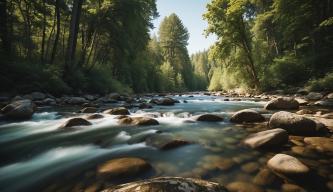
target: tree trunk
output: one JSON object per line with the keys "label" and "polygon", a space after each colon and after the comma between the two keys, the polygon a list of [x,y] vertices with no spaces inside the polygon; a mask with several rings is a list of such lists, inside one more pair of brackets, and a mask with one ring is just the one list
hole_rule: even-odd
{"label": "tree trunk", "polygon": [[74,0],[72,10],[71,20],[70,25],[70,29],[69,33],[67,49],[65,61],[64,77],[66,78],[69,74],[75,67],[75,54],[77,41],[77,37],[79,29],[79,23],[81,11],[83,0]]}
{"label": "tree trunk", "polygon": [[56,31],[55,38],[51,54],[50,64],[53,64],[57,49],[60,33],[61,32],[60,25],[60,18],[61,20],[60,13],[60,0],[56,0],[55,8],[56,18]]}
{"label": "tree trunk", "polygon": [[43,22],[42,37],[41,51],[40,60],[41,58],[41,63],[44,64],[44,56],[45,46],[46,30],[46,23],[47,25],[46,18],[46,5],[45,0],[43,0]]}
{"label": "tree trunk", "polygon": [[0,0],[0,37],[2,44],[2,48],[6,56],[10,57],[11,49],[11,41],[8,32],[8,25],[7,4],[7,0]]}

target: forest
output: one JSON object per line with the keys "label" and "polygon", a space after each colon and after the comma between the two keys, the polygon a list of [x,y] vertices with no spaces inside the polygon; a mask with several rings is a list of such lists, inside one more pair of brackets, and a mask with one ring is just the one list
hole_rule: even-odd
{"label": "forest", "polygon": [[176,92],[208,90],[213,91],[240,89],[249,92],[254,91],[258,92],[282,89],[286,90],[300,87],[318,91],[333,90],[333,3],[329,0],[297,0],[292,2],[285,0],[211,0],[202,18],[208,22],[208,27],[205,31],[206,35],[213,34],[217,36],[217,42],[207,50],[189,56],[187,47],[190,34],[178,16],[173,14],[164,18],[156,35],[150,33],[153,27],[152,20],[159,16],[155,0],[101,0],[97,1],[71,0],[38,0],[34,1],[20,0],[7,1],[0,0],[0,58],[1,62],[0,81],[0,92],[25,93],[36,91],[48,92],[53,94],[84,93],[103,93],[114,92],[131,93],[154,92]]}

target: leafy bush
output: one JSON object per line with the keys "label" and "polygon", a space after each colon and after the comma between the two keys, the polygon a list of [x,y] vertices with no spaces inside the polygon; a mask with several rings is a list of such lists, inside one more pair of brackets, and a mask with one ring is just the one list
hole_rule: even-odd
{"label": "leafy bush", "polygon": [[322,78],[310,80],[307,84],[307,89],[311,90],[312,91],[332,91],[333,89],[333,72],[329,72],[331,73],[328,73]]}

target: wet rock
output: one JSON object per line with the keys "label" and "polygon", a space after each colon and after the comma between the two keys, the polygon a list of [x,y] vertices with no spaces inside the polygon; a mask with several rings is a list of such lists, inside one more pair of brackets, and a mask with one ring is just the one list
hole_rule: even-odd
{"label": "wet rock", "polygon": [[133,125],[144,126],[155,125],[159,125],[159,122],[156,120],[152,118],[146,117],[126,117],[119,119],[118,123],[122,125]]}
{"label": "wet rock", "polygon": [[318,156],[313,149],[311,149],[301,146],[293,146],[291,149],[292,152],[297,155],[310,158],[316,158]]}
{"label": "wet rock", "polygon": [[139,143],[144,142],[147,138],[155,135],[158,131],[152,130],[147,130],[149,131],[145,131],[137,134],[132,135],[132,137],[126,142],[129,144]]}
{"label": "wet rock", "polygon": [[277,180],[277,178],[274,173],[267,168],[263,168],[263,170],[262,168],[254,178],[253,180],[254,184],[260,185],[263,186],[271,185],[273,183]]}
{"label": "wet rock", "polygon": [[289,134],[300,135],[311,135],[316,134],[318,133],[316,129],[316,122],[308,118],[295,114],[289,112],[281,111],[280,112],[274,113],[271,117],[269,121],[269,127],[272,128],[281,128],[286,130]]}
{"label": "wet rock", "polygon": [[244,182],[236,181],[238,182],[233,182],[227,185],[227,189],[231,192],[264,192],[264,190],[260,188],[260,187],[253,184],[252,183]]}
{"label": "wet rock", "polygon": [[333,99],[333,93],[331,93],[327,95],[326,98],[329,99]]}
{"label": "wet rock", "polygon": [[247,163],[241,166],[241,169],[243,172],[250,173],[248,174],[256,172],[259,168],[260,165],[258,163],[254,162],[250,162],[248,163]]}
{"label": "wet rock", "polygon": [[176,104],[174,103],[179,103],[179,101],[173,99],[168,97],[167,97],[157,100],[152,100],[151,102],[158,105],[169,106]]}
{"label": "wet rock", "polygon": [[95,113],[95,114],[88,115],[84,118],[88,120],[99,119],[104,118],[104,116],[100,114]]}
{"label": "wet rock", "polygon": [[302,98],[295,98],[295,99],[299,104],[299,105],[303,106],[308,104],[309,102],[306,100]]}
{"label": "wet rock", "polygon": [[323,98],[323,95],[320,93],[314,92],[310,92],[306,97],[306,99],[311,100],[318,100]]}
{"label": "wet rock", "polygon": [[97,173],[100,177],[101,176],[108,178],[114,178],[116,179],[120,177],[125,177],[123,178],[137,176],[141,174],[148,173],[146,172],[152,170],[152,166],[146,161],[144,159],[133,157],[125,157],[123,158],[118,158],[110,160],[106,162],[99,166],[98,165]]}
{"label": "wet rock", "polygon": [[152,179],[139,181],[125,184],[116,186],[105,190],[105,192],[132,192],[136,191],[145,192],[155,192],[159,191],[160,192],[164,191],[171,192],[228,192],[225,188],[217,183],[207,181],[199,179],[190,178],[174,177],[161,177]]}
{"label": "wet rock", "polygon": [[202,159],[198,164],[202,166],[204,169],[211,170],[216,170],[227,171],[234,167],[235,166],[235,162],[231,159],[222,157],[218,155],[207,155],[202,158]]}
{"label": "wet rock", "polygon": [[78,126],[84,126],[93,125],[90,122],[85,119],[81,118],[74,118],[67,120],[64,124],[59,127],[62,128],[68,128]]}
{"label": "wet rock", "polygon": [[149,109],[153,107],[149,104],[145,103],[140,103],[142,104],[139,104],[138,108],[141,109]]}
{"label": "wet rock", "polygon": [[333,112],[329,113],[327,113],[320,116],[320,117],[328,119],[333,119]]}
{"label": "wet rock", "polygon": [[282,191],[285,192],[306,192],[306,190],[299,186],[294,184],[292,184],[286,183],[282,185]]}
{"label": "wet rock", "polygon": [[86,107],[82,109],[81,108],[80,113],[96,113],[97,112],[97,108],[93,107]]}
{"label": "wet rock", "polygon": [[91,95],[87,94],[83,96],[84,98],[90,101],[92,101],[96,99],[97,97],[93,95]]}
{"label": "wet rock", "polygon": [[152,136],[147,138],[146,140],[146,144],[163,150],[167,150],[179,147],[185,145],[190,144],[190,142],[180,139],[176,138],[169,134],[156,134]]}
{"label": "wet rock", "polygon": [[324,107],[333,107],[333,100],[332,99],[330,100],[324,100],[316,101],[314,104],[314,105]]}
{"label": "wet rock", "polygon": [[286,130],[279,128],[276,129],[274,129],[260,132],[253,134],[252,134],[244,140],[245,145],[246,145],[252,148],[264,148],[279,147],[287,143],[288,141],[288,135]]}
{"label": "wet rock", "polygon": [[296,112],[296,114],[300,115],[311,114],[315,114],[315,112],[311,110],[305,109],[303,109]]}
{"label": "wet rock", "polygon": [[121,98],[120,94],[116,93],[111,93],[106,97],[113,100],[117,100],[117,101],[121,100]]}
{"label": "wet rock", "polygon": [[25,99],[26,100],[21,100],[15,101],[7,105],[1,109],[1,113],[7,118],[20,120],[19,119],[30,119],[35,111],[35,105],[31,100]]}
{"label": "wet rock", "polygon": [[283,178],[289,178],[293,179],[302,178],[308,174],[310,170],[309,169],[309,168],[296,158],[285,154],[277,154],[269,160],[267,164],[270,169],[279,176]]}
{"label": "wet rock", "polygon": [[274,99],[270,101],[266,104],[264,108],[268,110],[279,110],[277,109],[288,110],[297,109],[299,108],[299,104],[294,98],[286,97],[281,97]]}
{"label": "wet rock", "polygon": [[63,100],[65,103],[75,105],[83,104],[88,102],[89,101],[82,97],[64,97]]}
{"label": "wet rock", "polygon": [[103,113],[113,115],[128,115],[130,114],[128,110],[129,109],[127,109],[123,107],[119,107],[117,108],[109,109],[104,111]]}
{"label": "wet rock", "polygon": [[55,99],[51,98],[46,98],[40,102],[42,103],[40,104],[45,105],[56,105],[57,103]]}
{"label": "wet rock", "polygon": [[230,119],[231,122],[235,123],[252,122],[260,122],[265,121],[265,118],[260,114],[256,111],[249,109],[246,109],[239,111],[234,114],[233,115]]}
{"label": "wet rock", "polygon": [[304,137],[304,142],[315,147],[316,149],[317,150],[321,152],[333,152],[333,140],[332,138],[318,137],[306,137],[305,139]]}
{"label": "wet rock", "polygon": [[198,121],[214,122],[223,121],[223,117],[217,115],[211,114],[205,114],[201,115],[198,115],[193,117],[193,120]]}

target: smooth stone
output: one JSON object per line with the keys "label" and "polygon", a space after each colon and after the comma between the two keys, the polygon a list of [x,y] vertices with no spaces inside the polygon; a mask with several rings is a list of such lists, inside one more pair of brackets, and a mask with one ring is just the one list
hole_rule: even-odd
{"label": "smooth stone", "polygon": [[328,99],[333,99],[333,93],[329,93],[326,97]]}
{"label": "smooth stone", "polygon": [[279,111],[281,112],[274,113],[271,117],[269,121],[269,127],[272,128],[281,128],[286,130],[289,134],[298,135],[309,135],[318,134],[316,127],[317,126],[316,122],[308,118],[299,115],[284,111]]}
{"label": "smooth stone", "polygon": [[111,93],[106,97],[113,100],[119,100],[117,101],[121,100],[121,97],[119,93]]}
{"label": "smooth stone", "polygon": [[253,134],[252,134],[245,139],[244,141],[245,145],[246,145],[252,148],[262,148],[279,147],[287,143],[288,141],[288,135],[286,130],[278,128],[276,129],[274,129],[260,132]]}
{"label": "smooth stone", "polygon": [[159,125],[159,122],[156,120],[152,118],[146,117],[124,117],[120,119],[119,119],[118,123],[121,125],[129,125],[146,126],[155,125]]}
{"label": "smooth stone", "polygon": [[268,161],[267,164],[270,169],[279,176],[283,178],[295,178],[304,176],[308,174],[310,170],[309,168],[296,158],[289,155],[283,154],[277,154]]}
{"label": "smooth stone", "polygon": [[270,101],[266,104],[264,108],[268,110],[276,110],[280,109],[285,110],[297,109],[299,108],[299,104],[294,98],[286,97],[281,97],[274,99]]}
{"label": "smooth stone", "polygon": [[276,181],[277,179],[277,178],[274,173],[267,168],[264,168],[260,170],[254,178],[253,180],[254,184],[260,185],[261,186],[265,186],[270,185]]}
{"label": "smooth stone", "polygon": [[333,152],[333,140],[332,138],[318,137],[306,137],[305,139],[304,137],[304,142],[315,147],[316,149],[317,150],[321,152]]}
{"label": "smooth stone", "polygon": [[304,109],[297,111],[296,114],[301,115],[309,114],[313,114],[316,112],[307,109]]}
{"label": "smooth stone", "polygon": [[119,158],[110,160],[104,163],[98,167],[97,171],[98,175],[105,176],[110,178],[129,177],[136,176],[145,173],[150,170],[152,169],[152,167],[148,162],[143,159],[134,157],[126,157],[122,158]]}
{"label": "smooth stone", "polygon": [[42,100],[46,98],[46,94],[39,92],[34,92],[30,94],[31,97],[33,101],[38,100]]}
{"label": "smooth stone", "polygon": [[329,112],[331,113],[327,113],[320,116],[321,118],[332,119],[333,119],[333,112]]}
{"label": "smooth stone", "polygon": [[130,115],[129,110],[123,107],[119,107],[117,108],[109,109],[104,111],[103,113],[113,115]]}
{"label": "smooth stone", "polygon": [[193,120],[198,121],[213,122],[223,121],[223,117],[217,116],[219,115],[209,114],[204,114],[202,115],[198,115],[193,117]]}
{"label": "smooth stone", "polygon": [[265,121],[265,118],[260,114],[256,111],[249,109],[246,109],[239,111],[234,114],[233,115],[230,119],[230,122],[237,123],[241,123],[260,122]]}
{"label": "smooth stone", "polygon": [[285,192],[306,192],[306,190],[299,186],[298,185],[285,183],[285,184],[282,185],[282,191]]}
{"label": "smooth stone", "polygon": [[30,119],[35,111],[35,105],[31,100],[25,99],[26,100],[21,100],[15,101],[7,105],[1,109],[1,113],[7,118],[20,120],[19,119]]}
{"label": "smooth stone", "polygon": [[311,100],[318,100],[323,98],[323,95],[320,93],[314,92],[310,92],[306,97],[306,99]]}
{"label": "smooth stone", "polygon": [[65,103],[70,104],[76,105],[81,104],[88,103],[89,101],[82,97],[64,97],[63,100]]}
{"label": "smooth stone", "polygon": [[331,99],[329,100],[323,100],[317,101],[313,104],[317,106],[328,107],[333,107],[333,100]]}
{"label": "smooth stone", "polygon": [[91,123],[85,119],[81,118],[73,118],[68,120],[65,123],[59,127],[62,128],[68,128],[78,126],[85,126],[92,125],[92,123]]}
{"label": "smooth stone", "polygon": [[227,189],[231,192],[263,192],[265,191],[258,186],[251,183],[245,182],[235,181],[237,182],[233,182],[227,185]]}
{"label": "smooth stone", "polygon": [[82,113],[96,113],[97,112],[97,108],[93,107],[86,107],[82,109],[79,111]]}
{"label": "smooth stone", "polygon": [[306,100],[302,98],[295,98],[295,99],[299,104],[299,105],[303,106],[308,104],[309,102]]}
{"label": "smooth stone", "polygon": [[210,170],[218,170],[225,171],[229,170],[233,167],[235,166],[235,162],[231,159],[226,158],[216,155],[205,155],[200,162],[197,163],[202,166],[204,168]]}
{"label": "smooth stone", "polygon": [[100,114],[96,114],[98,113],[94,114],[88,115],[84,118],[88,120],[99,119],[104,118],[104,116]]}
{"label": "smooth stone", "polygon": [[249,173],[253,173],[257,171],[258,170],[260,165],[258,163],[254,162],[249,162],[251,163],[247,163],[241,166],[241,170],[245,172],[251,174]]}
{"label": "smooth stone", "polygon": [[228,192],[224,187],[217,183],[212,182],[199,179],[192,178],[172,177],[159,177],[161,178],[156,178],[129,183],[112,187],[103,191],[106,192],[132,192],[136,191],[139,192]]}
{"label": "smooth stone", "polygon": [[146,139],[146,143],[147,145],[155,147],[162,150],[167,150],[183,146],[191,143],[189,142],[181,139],[175,138],[169,134],[165,134],[161,133],[163,134],[156,134]]}
{"label": "smooth stone", "polygon": [[313,149],[305,148],[307,147],[297,146],[293,146],[291,149],[291,151],[295,154],[305,157],[316,158],[317,156],[317,155]]}

